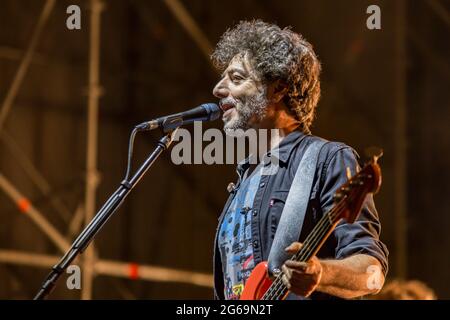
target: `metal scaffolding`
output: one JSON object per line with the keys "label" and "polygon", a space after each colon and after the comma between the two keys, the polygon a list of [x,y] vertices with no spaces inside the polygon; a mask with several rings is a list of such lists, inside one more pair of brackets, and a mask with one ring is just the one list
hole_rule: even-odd
{"label": "metal scaffolding", "polygon": [[[62,253],[66,252],[70,247],[70,238],[80,229],[83,218],[86,224],[92,220],[96,211],[96,194],[99,183],[99,173],[97,168],[98,134],[98,119],[99,99],[102,93],[102,88],[99,81],[100,69],[100,37],[101,15],[103,4],[102,0],[90,0],[89,68],[87,110],[87,129],[86,178],[84,204],[80,204],[70,220],[70,212],[58,198],[50,195],[51,187],[3,127],[5,120],[12,106],[31,61],[43,29],[55,5],[55,0],[46,0],[29,45],[21,61],[17,72],[0,110],[0,134],[1,138],[40,191],[49,198],[52,205],[60,215],[69,221],[68,234],[65,236],[57,230],[23,193],[18,190],[4,175],[0,173],[0,187],[5,193],[16,205],[20,212],[29,217],[42,232]],[[151,281],[183,283],[205,287],[213,287],[213,275],[169,268],[118,261],[103,260],[97,257],[93,242],[77,261],[82,260],[83,283],[81,295],[81,299],[92,299],[93,281],[96,275],[108,275],[114,277]],[[58,262],[58,257],[14,250],[0,250],[0,262],[12,264],[44,268],[50,268]],[[164,2],[208,57],[211,50],[211,46],[198,26],[179,1],[175,0],[168,0]]]}
{"label": "metal scaffolding", "polygon": [[[86,226],[93,218],[96,211],[96,194],[99,182],[99,174],[97,170],[98,127],[98,115],[99,101],[102,91],[99,81],[100,67],[100,39],[101,13],[103,8],[103,4],[101,0],[90,0],[90,7],[89,63],[88,96],[87,109],[88,107],[87,128],[86,174],[85,199],[84,213]],[[92,299],[93,265],[95,263],[94,240],[92,242],[85,252],[83,262],[83,282],[81,299]]]}

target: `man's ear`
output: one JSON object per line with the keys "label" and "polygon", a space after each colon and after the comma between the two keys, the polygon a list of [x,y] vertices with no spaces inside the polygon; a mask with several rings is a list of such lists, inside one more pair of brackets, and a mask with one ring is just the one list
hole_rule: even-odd
{"label": "man's ear", "polygon": [[279,102],[283,99],[286,94],[288,90],[288,88],[286,84],[280,80],[275,80],[269,85],[268,90],[268,96],[269,100],[273,103],[277,103]]}

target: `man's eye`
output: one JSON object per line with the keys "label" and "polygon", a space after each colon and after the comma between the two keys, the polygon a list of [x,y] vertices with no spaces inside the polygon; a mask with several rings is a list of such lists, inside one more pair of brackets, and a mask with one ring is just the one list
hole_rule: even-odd
{"label": "man's eye", "polygon": [[232,78],[233,81],[235,82],[239,82],[245,80],[242,76],[236,75],[235,74]]}

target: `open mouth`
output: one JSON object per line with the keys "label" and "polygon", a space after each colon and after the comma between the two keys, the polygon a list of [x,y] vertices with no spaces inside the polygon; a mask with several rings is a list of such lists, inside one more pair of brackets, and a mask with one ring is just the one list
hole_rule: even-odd
{"label": "open mouth", "polygon": [[223,112],[223,117],[227,117],[232,111],[235,107],[235,105],[231,103],[226,102],[224,103],[220,102],[219,105]]}

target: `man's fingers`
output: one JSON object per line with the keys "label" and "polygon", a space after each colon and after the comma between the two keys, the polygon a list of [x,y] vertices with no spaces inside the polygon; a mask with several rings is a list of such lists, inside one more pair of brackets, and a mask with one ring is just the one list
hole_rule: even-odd
{"label": "man's fingers", "polygon": [[308,265],[306,262],[300,262],[291,260],[287,260],[285,263],[285,265],[289,268],[295,269],[297,270],[304,271],[307,269]]}
{"label": "man's fingers", "polygon": [[289,269],[286,265],[282,265],[281,269],[282,269],[283,274],[286,275],[287,278],[289,279],[291,276],[292,272],[293,271]]}
{"label": "man's fingers", "polygon": [[291,288],[291,286],[290,282],[287,277],[286,274],[283,274],[281,278],[283,283],[289,291]]}
{"label": "man's fingers", "polygon": [[316,259],[313,259],[307,262],[302,262],[290,260],[286,261],[282,266],[282,274],[281,278],[283,283],[287,289],[298,295],[306,297],[310,295],[315,289],[320,281],[321,275],[321,265],[317,263]]}
{"label": "man's fingers", "polygon": [[302,243],[297,242],[293,242],[292,244],[288,246],[285,250],[286,251],[291,254],[293,254],[297,253],[300,249],[302,245]]}

